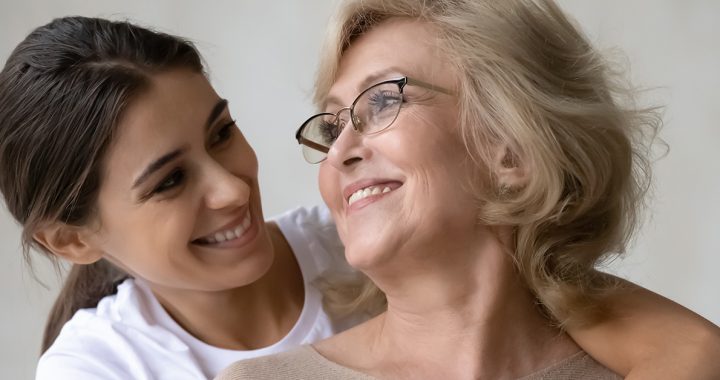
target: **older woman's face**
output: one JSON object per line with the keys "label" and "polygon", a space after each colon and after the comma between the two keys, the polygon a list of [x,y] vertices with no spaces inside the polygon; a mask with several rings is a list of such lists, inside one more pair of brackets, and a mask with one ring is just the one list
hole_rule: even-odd
{"label": "older woman's face", "polygon": [[[454,244],[467,244],[475,233],[477,212],[473,196],[464,185],[472,174],[465,149],[458,131],[458,109],[456,97],[409,84],[404,91],[405,97],[398,117],[388,129],[374,135],[359,135],[350,128],[345,128],[331,147],[327,160],[321,164],[319,180],[322,196],[332,211],[350,263],[361,269],[371,269],[390,260],[417,259],[424,255],[441,255],[443,250]],[[328,94],[326,112],[334,112],[351,104],[361,91],[380,81],[406,76],[448,89],[456,89],[455,76],[441,51],[436,47],[434,31],[425,23],[395,19],[380,24],[354,42],[342,58],[337,79]],[[364,188],[377,189],[381,192],[352,202],[348,199],[355,192]]]}

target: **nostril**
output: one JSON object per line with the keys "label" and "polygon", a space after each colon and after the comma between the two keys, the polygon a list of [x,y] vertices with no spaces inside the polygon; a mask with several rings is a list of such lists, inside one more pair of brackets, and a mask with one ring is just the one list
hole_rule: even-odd
{"label": "nostril", "polygon": [[343,164],[347,166],[349,166],[356,163],[357,162],[363,160],[359,157],[353,157],[343,161]]}

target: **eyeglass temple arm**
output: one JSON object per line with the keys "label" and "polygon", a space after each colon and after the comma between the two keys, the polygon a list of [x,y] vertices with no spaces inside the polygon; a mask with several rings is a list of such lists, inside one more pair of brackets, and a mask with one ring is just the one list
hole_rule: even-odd
{"label": "eyeglass temple arm", "polygon": [[432,84],[415,79],[408,77],[407,78],[407,84],[426,88],[427,89],[443,93],[449,95],[456,95],[451,91],[441,87],[433,85]]}
{"label": "eyeglass temple arm", "polygon": [[324,153],[328,153],[329,152],[329,148],[300,136],[298,139],[298,143],[319,151]]}

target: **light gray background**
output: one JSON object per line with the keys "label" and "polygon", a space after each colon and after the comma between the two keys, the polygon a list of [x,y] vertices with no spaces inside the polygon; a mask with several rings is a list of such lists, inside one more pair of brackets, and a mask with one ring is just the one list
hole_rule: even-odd
{"label": "light gray background", "polygon": [[[667,104],[666,125],[661,135],[671,147],[669,155],[656,163],[656,188],[650,217],[627,258],[613,263],[611,269],[696,311],[716,324],[720,323],[720,250],[720,233],[717,220],[720,213],[720,61],[720,1],[631,0],[593,1],[565,0],[560,2],[601,48],[618,47],[625,51],[632,79],[638,85],[659,87],[644,98],[647,102]],[[15,45],[37,26],[63,15],[88,15],[131,20],[190,38],[198,44],[210,67],[211,80],[220,94],[229,99],[233,115],[259,156],[265,215],[269,216],[298,205],[309,205],[321,202],[316,185],[316,168],[305,164],[293,139],[294,130],[313,110],[309,98],[317,56],[327,19],[335,8],[336,0],[227,1],[116,1],[48,0],[18,1],[0,0],[0,58],[3,63]],[[49,286],[46,290],[35,281],[21,259],[18,227],[4,209],[0,209],[0,379],[32,378],[44,321],[60,282],[44,260],[37,260],[37,275]]]}

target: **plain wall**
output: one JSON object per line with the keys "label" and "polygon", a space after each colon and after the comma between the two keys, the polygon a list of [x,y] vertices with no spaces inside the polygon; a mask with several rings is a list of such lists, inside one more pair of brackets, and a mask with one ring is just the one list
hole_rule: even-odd
{"label": "plain wall", "polygon": [[[658,88],[643,97],[647,102],[667,105],[661,137],[670,145],[670,153],[655,164],[655,189],[649,218],[627,258],[612,263],[611,270],[676,301],[720,324],[720,276],[716,273],[720,265],[720,232],[717,217],[720,213],[720,63],[719,35],[720,1],[635,0],[594,2],[565,0],[560,2],[600,48],[619,47],[626,55],[631,77],[637,85]],[[125,1],[37,0],[24,2],[0,0],[0,57],[3,63],[13,49],[32,29],[62,15],[82,15],[131,20],[194,40],[209,64],[211,80],[220,94],[229,100],[232,113],[260,159],[260,179],[266,217],[298,205],[321,203],[316,184],[316,167],[305,164],[293,136],[298,125],[314,111],[309,99],[317,56],[326,24],[336,0],[268,1]],[[0,378],[17,379],[33,377],[44,321],[60,283],[46,260],[36,259],[35,270],[48,288],[38,285],[22,260],[19,239],[20,230],[5,210],[0,208],[0,327]]]}

